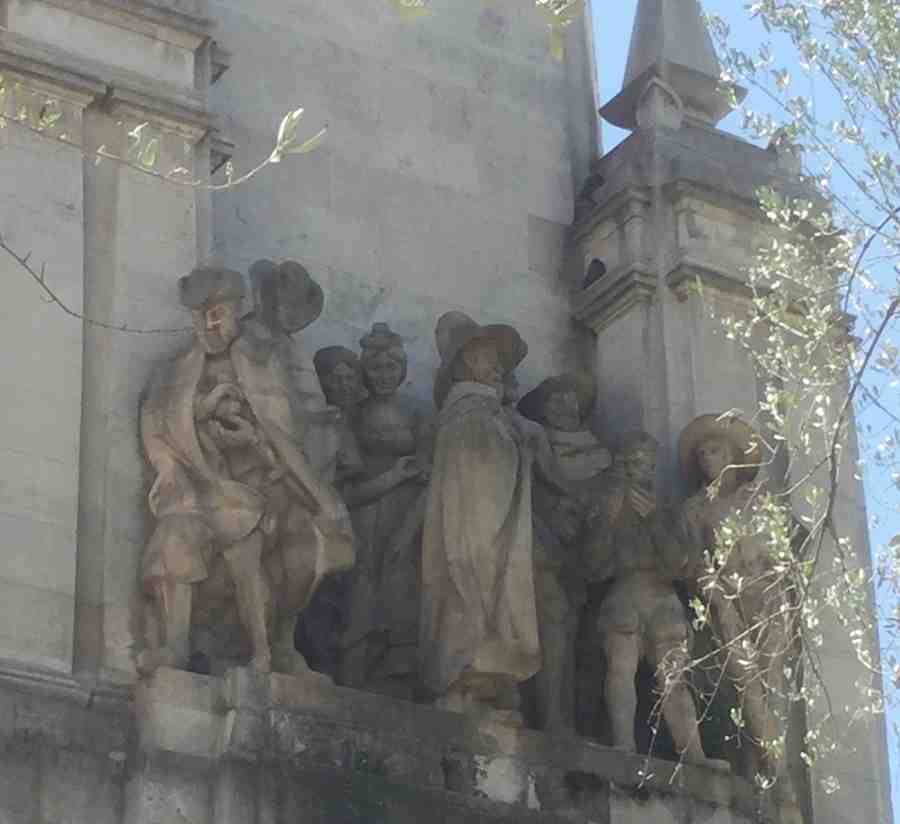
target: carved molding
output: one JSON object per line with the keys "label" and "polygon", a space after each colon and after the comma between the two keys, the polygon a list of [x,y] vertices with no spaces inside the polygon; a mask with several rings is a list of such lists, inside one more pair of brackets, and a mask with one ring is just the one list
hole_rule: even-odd
{"label": "carved molding", "polygon": [[577,294],[573,300],[573,314],[577,320],[590,328],[597,334],[637,305],[649,303],[657,290],[656,275],[650,268],[637,263],[632,263],[615,271],[609,272],[588,288]]}

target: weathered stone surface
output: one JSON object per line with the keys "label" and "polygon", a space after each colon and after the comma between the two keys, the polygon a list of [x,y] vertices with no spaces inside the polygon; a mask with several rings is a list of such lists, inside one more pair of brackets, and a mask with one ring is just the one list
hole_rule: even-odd
{"label": "weathered stone surface", "polygon": [[[138,699],[141,748],[147,757],[136,778],[149,794],[161,782],[176,788],[187,779],[163,777],[180,768],[195,777],[194,803],[203,806],[203,785],[217,798],[218,809],[251,810],[302,808],[316,821],[341,814],[349,821],[412,822],[413,810],[430,810],[448,820],[584,821],[614,821],[622,802],[613,801],[634,794],[638,810],[669,809],[677,818],[696,803],[723,822],[740,822],[752,801],[749,787],[725,772],[687,765],[675,776],[672,765],[652,761],[652,775],[644,783],[639,775],[645,759],[565,736],[555,737],[512,729],[505,725],[337,687],[321,676],[289,677],[234,669],[224,680],[163,669],[141,686]],[[203,733],[186,742],[179,733],[184,718],[174,708],[190,703],[210,720]],[[262,776],[269,775],[278,789],[273,793]],[[654,820],[642,817],[618,820]],[[202,737],[205,747],[194,746]]]}

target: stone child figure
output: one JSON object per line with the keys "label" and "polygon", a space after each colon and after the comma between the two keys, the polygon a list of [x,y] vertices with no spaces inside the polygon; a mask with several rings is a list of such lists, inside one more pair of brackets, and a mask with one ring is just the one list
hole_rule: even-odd
{"label": "stone child figure", "polygon": [[149,647],[139,656],[138,667],[146,673],[161,665],[186,667],[191,653],[191,625],[208,594],[212,581],[222,579],[232,588],[239,621],[249,645],[253,667],[265,672],[274,667],[289,672],[305,665],[294,648],[294,628],[298,613],[305,607],[323,575],[351,566],[353,558],[352,532],[347,511],[335,489],[319,477],[303,449],[304,421],[295,413],[289,377],[275,338],[250,324],[243,329],[238,312],[245,291],[240,273],[206,266],[179,280],[181,301],[192,311],[195,335],[193,346],[160,369],[151,381],[141,405],[140,427],[144,450],[156,476],[148,500],[156,525],[143,555],[143,588],[150,600]]}
{"label": "stone child figure", "polygon": [[[716,533],[727,517],[750,523],[755,505],[765,490],[758,477],[762,452],[755,432],[742,420],[716,415],[703,415],[694,420],[682,433],[679,444],[682,471],[688,483],[701,489],[684,503],[681,525],[699,555],[706,552],[715,559],[717,586],[705,589],[713,630],[719,644],[725,646],[747,638],[757,654],[749,665],[737,661],[748,656],[727,655],[726,672],[741,696],[746,729],[754,745],[758,763],[752,767],[777,780],[776,797],[783,823],[802,822],[783,749],[777,754],[764,745],[784,738],[788,708],[784,670],[796,636],[792,598],[775,570],[778,561],[764,538],[741,537],[724,558],[716,558]],[[741,581],[739,591],[734,581]]]}
{"label": "stone child figure", "polygon": [[535,581],[543,664],[540,672],[535,677],[537,725],[540,729],[573,729],[575,717],[575,643],[580,609],[585,599],[580,545],[588,502],[596,491],[610,462],[609,453],[583,422],[592,408],[594,396],[592,381],[576,375],[563,375],[545,380],[519,402],[518,409],[525,417],[542,425],[559,470],[574,493],[565,495],[538,475],[535,480],[533,501],[535,518]]}
{"label": "stone child figure", "polygon": [[692,630],[672,582],[688,575],[688,556],[674,529],[674,518],[658,506],[655,492],[658,443],[646,433],[634,433],[625,438],[616,453],[608,482],[592,515],[585,553],[590,577],[596,581],[608,580],[612,583],[603,601],[597,618],[607,664],[605,691],[614,745],[633,752],[636,748],[634,729],[638,700],[634,682],[641,660],[646,660],[656,671],[657,688],[663,698],[661,709],[679,753],[692,763],[706,761],[700,740],[696,710],[688,685],[679,679],[666,684],[666,670],[685,665]]}
{"label": "stone child figure", "polygon": [[481,326],[462,312],[450,312],[440,317],[435,334],[442,362],[435,389],[439,414],[423,540],[420,648],[424,685],[443,707],[463,711],[505,711],[514,719],[518,705],[518,685],[535,674],[541,664],[533,574],[532,453],[509,411],[502,403],[504,379],[522,360],[527,349],[517,332],[507,325]]}

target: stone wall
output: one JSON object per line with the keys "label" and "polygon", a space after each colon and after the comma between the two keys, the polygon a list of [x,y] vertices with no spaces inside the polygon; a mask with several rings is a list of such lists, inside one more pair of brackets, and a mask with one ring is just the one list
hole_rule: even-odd
{"label": "stone wall", "polygon": [[231,69],[213,90],[211,101],[238,147],[234,157],[238,172],[251,167],[270,151],[280,117],[290,109],[305,106],[305,126],[311,134],[326,122],[330,128],[326,144],[310,156],[291,158],[237,190],[215,195],[215,254],[242,271],[259,257],[301,259],[327,291],[325,316],[305,334],[307,348],[336,343],[353,347],[374,321],[387,321],[406,339],[411,358],[409,393],[428,400],[437,357],[433,341],[435,318],[449,309],[463,309],[482,322],[515,322],[532,350],[523,367],[527,382],[572,362],[573,338],[566,288],[561,278],[566,230],[573,217],[573,188],[583,179],[597,140],[592,61],[583,25],[571,26],[567,62],[552,59],[545,20],[523,0],[491,2],[435,0],[431,16],[406,23],[390,2],[264,2],[251,5],[225,0],[211,4],[219,41],[233,54]]}

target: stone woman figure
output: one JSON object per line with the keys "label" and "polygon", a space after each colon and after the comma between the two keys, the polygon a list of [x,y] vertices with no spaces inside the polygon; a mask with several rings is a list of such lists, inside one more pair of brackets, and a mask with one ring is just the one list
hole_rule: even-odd
{"label": "stone woman figure", "polygon": [[418,593],[420,530],[424,514],[423,482],[425,471],[420,460],[418,416],[396,395],[406,378],[407,358],[400,336],[383,323],[376,323],[369,334],[360,339],[362,375],[369,397],[355,408],[352,425],[362,455],[363,473],[343,488],[344,497],[351,509],[359,544],[359,560],[350,591],[350,622],[343,639],[340,673],[342,683],[367,687],[404,697],[412,697],[418,674],[417,640],[419,600]]}
{"label": "stone woman figure", "polygon": [[515,415],[501,403],[505,377],[521,362],[527,349],[518,333],[509,325],[481,326],[461,312],[449,312],[438,320],[436,336],[442,363],[435,390],[440,409],[425,524],[422,561],[422,616],[420,639],[424,685],[443,707],[461,712],[504,712],[513,721],[518,721],[518,685],[532,676],[541,666],[533,574],[532,451]]}
{"label": "stone woman figure", "polygon": [[[743,639],[748,639],[758,654],[748,666],[746,653],[725,656],[726,672],[741,696],[746,729],[754,743],[763,773],[777,780],[776,797],[783,823],[802,823],[783,748],[777,754],[764,745],[784,738],[788,707],[784,669],[795,638],[791,595],[775,570],[777,561],[763,537],[740,537],[724,558],[717,558],[716,587],[705,589],[713,628],[720,646],[738,645],[738,653]],[[684,531],[695,548],[714,557],[717,531],[728,518],[749,524],[764,486],[757,478],[762,453],[752,428],[738,419],[706,414],[694,420],[681,435],[679,449],[682,471],[688,482],[699,483],[702,489],[685,502],[682,517]]]}

